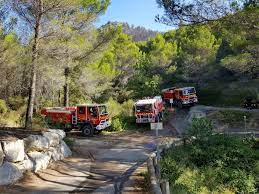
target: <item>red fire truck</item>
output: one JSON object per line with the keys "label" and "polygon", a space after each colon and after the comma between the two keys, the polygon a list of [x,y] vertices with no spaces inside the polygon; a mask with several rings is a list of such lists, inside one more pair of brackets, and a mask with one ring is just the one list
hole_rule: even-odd
{"label": "red fire truck", "polygon": [[155,96],[157,97],[147,99],[143,99],[136,102],[135,105],[135,109],[136,123],[148,123],[157,122],[163,119],[163,112],[164,108],[163,103],[161,96]]}
{"label": "red fire truck", "polygon": [[187,105],[193,105],[198,102],[198,97],[197,99],[196,91],[194,87],[185,87],[181,88],[171,87],[173,88],[169,88],[162,90],[163,96],[163,100],[168,103],[170,103],[179,107],[180,108]]}
{"label": "red fire truck", "polygon": [[75,107],[61,108],[45,108],[41,110],[41,114],[44,115],[47,122],[50,126],[58,126],[65,130],[65,131],[69,131],[73,129],[77,129],[81,130],[83,135],[86,136],[91,136],[95,133],[97,133],[106,128],[110,126],[109,115],[107,111],[107,107],[104,105],[95,104],[91,105],[79,105]]}

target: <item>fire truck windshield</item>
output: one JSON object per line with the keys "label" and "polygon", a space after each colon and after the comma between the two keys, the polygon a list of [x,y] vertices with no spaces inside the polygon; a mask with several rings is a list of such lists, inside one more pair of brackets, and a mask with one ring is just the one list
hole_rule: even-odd
{"label": "fire truck windshield", "polygon": [[183,95],[195,94],[196,93],[195,88],[190,88],[183,90]]}
{"label": "fire truck windshield", "polygon": [[107,111],[107,107],[103,105],[104,106],[99,106],[99,109],[100,115],[107,115],[108,113]]}
{"label": "fire truck windshield", "polygon": [[136,105],[136,112],[139,113],[149,113],[153,111],[152,108],[153,110],[152,106],[153,108],[152,104],[142,104],[144,105],[140,104],[142,105]]}

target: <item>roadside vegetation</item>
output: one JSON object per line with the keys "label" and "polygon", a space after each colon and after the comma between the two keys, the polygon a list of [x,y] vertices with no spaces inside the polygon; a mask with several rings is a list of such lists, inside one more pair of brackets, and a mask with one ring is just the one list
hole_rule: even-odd
{"label": "roadside vegetation", "polygon": [[259,159],[258,140],[250,138],[243,138],[227,135],[213,134],[212,125],[208,119],[195,119],[187,131],[187,137],[189,140],[186,144],[171,148],[162,158],[161,163],[161,167],[162,177],[169,180],[172,193],[188,193],[192,194],[199,193],[216,193],[220,194],[243,193],[255,193],[258,191]]}
{"label": "roadside vegetation", "polygon": [[214,122],[215,127],[226,126],[227,128],[238,129],[244,129],[245,127],[245,119],[246,121],[246,128],[249,129],[255,129],[255,130],[259,128],[259,113],[255,112],[248,112],[233,110],[219,110],[221,111],[216,111],[208,115],[208,119],[212,121],[213,124]]}

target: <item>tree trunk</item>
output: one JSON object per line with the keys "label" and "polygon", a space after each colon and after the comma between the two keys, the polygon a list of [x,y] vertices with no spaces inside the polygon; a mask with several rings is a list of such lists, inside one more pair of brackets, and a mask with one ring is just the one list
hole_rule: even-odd
{"label": "tree trunk", "polygon": [[64,94],[64,105],[65,107],[69,107],[69,85],[68,81],[69,77],[69,71],[70,71],[68,67],[66,67],[64,72],[65,78]]}
{"label": "tree trunk", "polygon": [[38,3],[38,13],[36,13],[37,15],[34,30],[34,36],[32,48],[32,60],[31,79],[29,91],[29,95],[27,108],[26,115],[25,128],[27,129],[32,126],[33,111],[35,99],[36,88],[37,70],[38,49],[39,39],[40,25],[42,14],[43,4],[42,0],[39,0]]}
{"label": "tree trunk", "polygon": [[69,87],[68,82],[68,78],[67,75],[65,79],[64,94],[64,105],[65,107],[69,107]]}

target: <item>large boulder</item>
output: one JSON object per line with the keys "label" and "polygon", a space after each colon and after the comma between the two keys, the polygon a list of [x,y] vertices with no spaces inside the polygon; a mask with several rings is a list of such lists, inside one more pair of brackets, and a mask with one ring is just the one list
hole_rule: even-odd
{"label": "large boulder", "polygon": [[60,150],[61,152],[64,157],[68,157],[72,155],[72,151],[70,149],[63,140],[61,141]]}
{"label": "large boulder", "polygon": [[24,141],[22,140],[17,140],[15,141],[4,141],[2,142],[3,150],[5,155],[5,159],[10,162],[18,162],[24,160],[25,155],[24,148]]}
{"label": "large boulder", "polygon": [[26,152],[31,151],[43,151],[47,150],[50,146],[50,142],[48,138],[41,135],[31,135],[28,137],[24,138],[24,140],[25,148]]}
{"label": "large boulder", "polygon": [[14,183],[20,179],[20,177],[21,179],[23,175],[22,173],[16,166],[11,163],[7,162],[5,162],[0,168],[0,185],[8,185]]}
{"label": "large boulder", "polygon": [[51,147],[49,150],[49,154],[51,155],[51,159],[54,161],[63,160],[64,158],[64,156],[61,152],[61,146],[57,146],[59,147]]}
{"label": "large boulder", "polygon": [[13,164],[23,173],[26,171],[32,171],[34,168],[34,164],[32,160],[31,162],[31,159],[26,155],[25,154],[25,159],[23,161],[16,163]]}
{"label": "large boulder", "polygon": [[2,166],[5,155],[2,148],[1,141],[0,143],[0,166]]}
{"label": "large boulder", "polygon": [[50,146],[54,147],[59,145],[61,140],[62,140],[62,136],[57,133],[53,132],[49,132],[49,131],[47,132],[43,132],[43,136],[49,140]]}
{"label": "large boulder", "polygon": [[32,160],[34,164],[34,172],[36,172],[40,170],[46,169],[48,166],[51,158],[51,154],[50,156],[49,154],[35,151],[33,152],[28,153],[29,156]]}
{"label": "large boulder", "polygon": [[65,134],[64,130],[56,129],[48,129],[48,132],[55,133],[59,135],[60,135],[61,139],[64,139],[66,136],[66,132]]}

